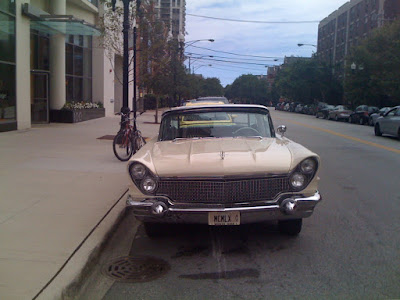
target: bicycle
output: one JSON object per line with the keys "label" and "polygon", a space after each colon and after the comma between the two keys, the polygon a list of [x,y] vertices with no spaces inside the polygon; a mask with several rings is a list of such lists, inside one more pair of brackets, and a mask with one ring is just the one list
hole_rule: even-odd
{"label": "bicycle", "polygon": [[135,118],[129,118],[129,116],[132,111],[127,112],[126,114],[122,113],[118,113],[115,115],[122,115],[125,122],[125,128],[114,137],[113,142],[113,151],[116,157],[121,161],[126,161],[130,159],[133,154],[134,154],[146,143],[139,130],[134,130],[135,126],[134,127],[131,123],[133,120],[134,126],[136,122]]}

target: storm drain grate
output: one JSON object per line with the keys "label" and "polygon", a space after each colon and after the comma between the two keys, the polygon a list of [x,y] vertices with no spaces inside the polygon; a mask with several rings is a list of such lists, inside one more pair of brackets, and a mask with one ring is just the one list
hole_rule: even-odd
{"label": "storm drain grate", "polygon": [[122,257],[114,260],[109,264],[104,266],[103,270],[104,274],[110,277],[115,280],[119,281],[128,282],[146,282],[154,280],[161,277],[165,274],[170,270],[170,265],[165,261],[161,259],[153,257],[147,256],[128,256],[126,257]]}

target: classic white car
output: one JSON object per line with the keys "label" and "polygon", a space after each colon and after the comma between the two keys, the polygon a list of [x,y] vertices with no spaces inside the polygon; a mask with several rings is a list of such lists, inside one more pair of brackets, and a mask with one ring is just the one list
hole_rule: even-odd
{"label": "classic white car", "polygon": [[269,111],[266,107],[258,105],[223,105],[180,107],[164,112],[158,137],[151,140],[129,160],[128,171],[133,183],[130,187],[127,203],[137,218],[143,222],[148,236],[156,236],[163,223],[196,223],[212,225],[236,225],[274,220],[278,220],[278,227],[281,232],[291,235],[296,235],[301,231],[302,219],[310,216],[321,197],[317,188],[318,180],[319,156],[302,146],[284,137],[286,126],[280,126],[277,131],[282,136],[276,137]]}

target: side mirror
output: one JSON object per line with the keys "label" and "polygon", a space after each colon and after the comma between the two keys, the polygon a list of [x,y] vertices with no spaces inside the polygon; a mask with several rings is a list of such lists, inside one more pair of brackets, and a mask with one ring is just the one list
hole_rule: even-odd
{"label": "side mirror", "polygon": [[282,137],[283,137],[287,129],[288,128],[284,125],[280,125],[279,127],[278,125],[277,131],[281,136]]}

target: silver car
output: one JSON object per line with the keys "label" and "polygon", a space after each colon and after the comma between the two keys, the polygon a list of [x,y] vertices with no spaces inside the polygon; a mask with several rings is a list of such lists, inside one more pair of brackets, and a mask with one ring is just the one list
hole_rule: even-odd
{"label": "silver car", "polygon": [[400,106],[396,106],[390,110],[385,114],[381,117],[378,118],[375,125],[375,135],[380,137],[383,133],[384,134],[395,136],[399,138],[400,140]]}
{"label": "silver car", "polygon": [[390,110],[393,109],[390,107],[383,107],[377,112],[371,114],[369,118],[369,125],[371,126],[375,126],[376,120],[381,116],[382,116]]}

